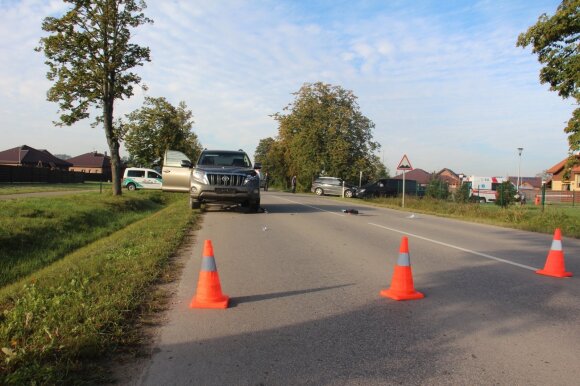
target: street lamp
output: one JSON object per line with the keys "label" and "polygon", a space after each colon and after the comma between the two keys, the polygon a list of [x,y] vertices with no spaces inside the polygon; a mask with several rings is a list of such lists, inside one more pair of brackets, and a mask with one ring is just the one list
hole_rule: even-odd
{"label": "street lamp", "polygon": [[520,189],[521,170],[521,156],[523,149],[523,147],[519,147],[518,149],[517,147],[519,157],[518,174],[517,184],[517,188],[518,194]]}

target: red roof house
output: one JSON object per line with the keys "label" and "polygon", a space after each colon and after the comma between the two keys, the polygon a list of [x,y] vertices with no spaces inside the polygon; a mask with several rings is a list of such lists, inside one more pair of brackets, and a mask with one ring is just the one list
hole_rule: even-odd
{"label": "red roof house", "polygon": [[68,170],[72,164],[69,162],[56,157],[47,150],[43,149],[39,150],[26,145],[21,146],[5,150],[0,152],[0,165],[17,166],[39,167],[64,170]]}
{"label": "red roof house", "polygon": [[[405,180],[415,180],[419,186],[427,186],[433,177],[433,175],[421,169],[414,169],[405,173]],[[403,179],[403,175],[401,174],[394,177],[394,179]]]}
{"label": "red roof house", "polygon": [[571,168],[569,180],[563,177],[568,159],[567,157],[546,171],[548,173],[552,174],[552,178],[551,182],[552,186],[552,190],[565,191],[580,191],[580,154],[574,155],[576,158],[576,164]]}
{"label": "red roof house", "polygon": [[87,153],[68,159],[68,160],[72,165],[69,170],[82,172],[92,174],[100,174],[111,175],[111,161],[110,157],[106,153],[102,154],[95,151]]}

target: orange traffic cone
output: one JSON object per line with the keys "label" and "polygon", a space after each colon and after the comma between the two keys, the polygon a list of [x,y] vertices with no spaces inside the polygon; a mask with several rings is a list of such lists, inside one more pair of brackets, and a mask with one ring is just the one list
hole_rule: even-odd
{"label": "orange traffic cone", "polygon": [[408,238],[403,236],[400,247],[398,260],[394,271],[390,289],[380,291],[380,296],[391,298],[395,300],[411,300],[424,298],[424,294],[419,292],[415,291],[413,282],[408,243]]}
{"label": "orange traffic cone", "polygon": [[535,272],[539,274],[556,277],[571,277],[573,273],[565,271],[564,254],[562,247],[561,235],[561,231],[558,227],[555,231],[552,243],[551,248],[548,254],[544,269],[538,270]]}
{"label": "orange traffic cone", "polygon": [[229,297],[222,294],[222,292],[214,256],[211,240],[205,240],[202,258],[202,264],[199,276],[196,295],[192,300],[190,304],[190,308],[228,308]]}

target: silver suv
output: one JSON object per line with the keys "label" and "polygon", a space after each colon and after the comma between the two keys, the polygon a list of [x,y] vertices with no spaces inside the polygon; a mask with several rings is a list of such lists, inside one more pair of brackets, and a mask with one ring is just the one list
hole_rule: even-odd
{"label": "silver suv", "polygon": [[203,150],[195,166],[192,166],[191,161],[181,152],[169,150],[165,153],[162,173],[164,182],[163,191],[190,191],[190,205],[192,209],[199,209],[202,203],[236,203],[248,208],[252,212],[257,212],[260,207],[260,178],[257,171],[262,167],[259,163],[252,166],[250,158],[243,150]]}
{"label": "silver suv", "polygon": [[[311,188],[311,191],[317,195],[334,195],[343,196],[343,180],[339,178],[335,177],[319,177],[315,179]],[[356,187],[349,186],[345,182],[344,187],[344,196],[349,198],[356,196]]]}

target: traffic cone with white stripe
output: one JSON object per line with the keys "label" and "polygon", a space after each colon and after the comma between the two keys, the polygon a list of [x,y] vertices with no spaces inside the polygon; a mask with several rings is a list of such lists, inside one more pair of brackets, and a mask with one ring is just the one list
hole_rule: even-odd
{"label": "traffic cone with white stripe", "polygon": [[562,247],[561,235],[561,231],[558,227],[555,231],[552,243],[551,248],[548,254],[544,269],[538,270],[535,273],[550,276],[563,278],[564,277],[571,277],[573,273],[565,271],[564,253]]}
{"label": "traffic cone with white stripe", "polygon": [[202,258],[202,264],[199,276],[196,294],[190,304],[190,308],[219,308],[224,309],[228,307],[229,297],[222,294],[221,287],[214,256],[211,240],[205,240]]}
{"label": "traffic cone with white stripe", "polygon": [[398,259],[393,275],[391,285],[389,289],[383,290],[380,293],[381,296],[390,298],[396,300],[411,300],[424,298],[424,294],[419,292],[414,289],[408,244],[408,238],[403,236],[400,247]]}

